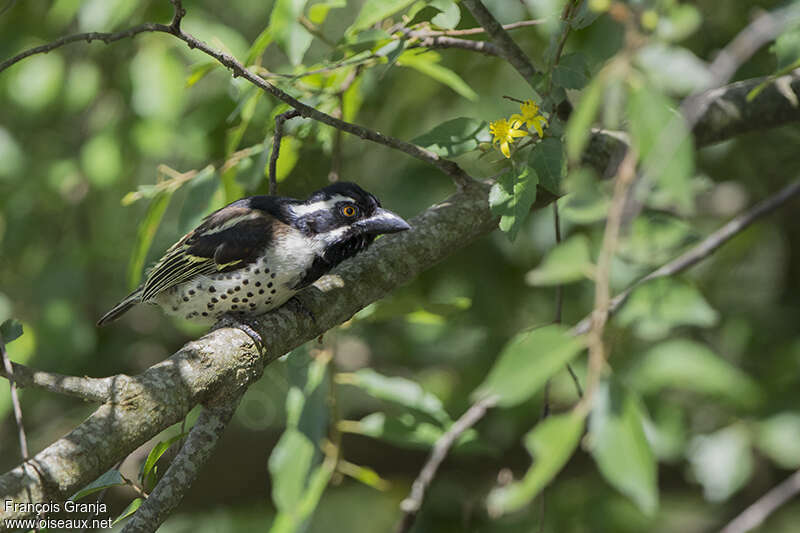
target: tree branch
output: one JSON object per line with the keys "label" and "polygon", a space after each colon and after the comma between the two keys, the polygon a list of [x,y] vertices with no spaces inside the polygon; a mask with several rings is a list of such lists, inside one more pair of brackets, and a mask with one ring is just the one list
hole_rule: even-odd
{"label": "tree branch", "polygon": [[185,42],[189,48],[196,49],[213,58],[232,72],[234,77],[243,77],[256,86],[296,109],[303,117],[312,119],[367,140],[398,150],[427,163],[434,165],[453,179],[457,186],[462,187],[470,178],[456,163],[420,146],[392,137],[359,125],[338,119],[301,102],[248,69],[234,57],[212,47],[181,29],[180,22],[185,12],[179,0],[171,0],[176,10],[171,24],[146,23],[122,32],[110,33],[86,33],[67,36],[47,44],[27,50],[7,60],[0,64],[0,72],[17,62],[32,55],[47,52],[73,42],[99,40],[109,43],[145,32],[156,32],[167,33]]}
{"label": "tree branch", "polygon": [[[475,35],[485,33],[486,29],[482,27],[475,27],[477,28],[472,28],[457,30],[429,31],[424,32],[428,36],[460,36]],[[543,24],[546,21],[543,19],[536,19],[532,20],[525,20],[503,25],[502,28],[506,31]]]}
{"label": "tree branch", "polygon": [[800,493],[800,469],[778,485],[774,487],[736,517],[722,529],[719,533],[745,533],[761,525],[766,518],[781,506]]}
{"label": "tree branch", "polygon": [[[116,376],[110,391],[111,401],[100,406],[89,418],[67,435],[33,457],[30,462],[41,472],[40,476],[29,476],[20,466],[0,476],[0,499],[8,498],[18,502],[61,501],[105,472],[118,461],[160,431],[181,420],[193,406],[219,396],[232,395],[260,377],[266,364],[349,318],[357,311],[400,285],[408,282],[452,253],[493,229],[497,223],[488,206],[488,183],[471,182],[460,191],[411,220],[412,230],[379,240],[356,258],[345,262],[302,294],[305,306],[312,311],[316,321],[289,305],[255,319],[254,326],[263,339],[268,339],[265,353],[260,357],[250,337],[241,330],[228,328],[215,330],[196,341],[190,342],[175,354],[136,377]],[[28,513],[15,512],[5,513],[0,505],[0,519],[28,517]]]}
{"label": "tree branch", "polygon": [[480,0],[463,0],[463,4],[472,14],[478,23],[484,28],[494,44],[502,51],[502,55],[520,74],[535,91],[536,79],[535,80],[536,70],[528,57],[519,47],[505,30],[483,4]]}
{"label": "tree branch", "polygon": [[155,532],[178,505],[193,482],[202,466],[208,461],[217,445],[221,436],[239,404],[244,390],[233,397],[225,399],[214,406],[206,409],[201,413],[176,457],[172,461],[167,471],[150,494],[123,529],[123,533]]}
{"label": "tree branch", "polygon": [[491,56],[504,57],[503,51],[497,46],[491,42],[479,40],[472,40],[446,36],[430,35],[424,32],[409,32],[408,36],[412,38],[418,38],[419,41],[409,46],[408,49],[419,48],[441,49],[452,48],[456,48],[485,54]]}
{"label": "tree branch", "polygon": [[[608,306],[608,314],[613,315],[625,302],[634,289],[650,280],[675,275],[709,257],[724,244],[744,230],[757,220],[779,208],[800,193],[800,179],[797,179],[773,195],[762,201],[734,218],[686,252],[640,279],[611,300]],[[579,322],[571,331],[573,335],[579,335],[587,333],[591,327],[591,315]]]}
{"label": "tree branch", "polygon": [[[737,82],[701,93],[691,98],[705,101],[705,112],[698,117],[692,131],[698,147],[706,146],[748,133],[800,122],[800,69],[790,74],[772,80],[766,76]],[[613,176],[628,146],[627,133],[594,129],[583,157],[584,162],[592,166],[606,178]],[[747,95],[762,84],[766,84],[761,92],[754,99],[747,101]]]}
{"label": "tree branch", "polygon": [[427,489],[433,480],[440,466],[453,446],[463,433],[477,423],[496,402],[496,397],[490,396],[477,401],[437,440],[425,464],[413,484],[409,496],[401,502],[400,506],[403,513],[395,529],[396,533],[406,533],[411,529],[422,504]]}
{"label": "tree branch", "polygon": [[[721,88],[707,91],[692,98],[705,110],[693,128],[696,143],[701,146],[711,144],[753,131],[772,128],[800,121],[800,69],[790,74],[771,80],[765,77],[736,82]],[[765,82],[765,88],[752,100],[748,101],[747,96],[751,91]]]}
{"label": "tree branch", "polygon": [[11,398],[15,419],[17,426],[21,456],[24,462],[28,462],[29,454],[27,440],[22,418],[22,413],[17,390],[17,381],[12,364],[7,355],[5,344],[2,334],[0,334],[0,356],[5,374],[9,381]]}
{"label": "tree branch", "polygon": [[163,32],[170,33],[170,27],[162,24],[148,22],[135,26],[123,31],[117,32],[88,32],[69,35],[55,40],[49,43],[28,49],[0,63],[0,73],[11,66],[24,59],[33,55],[46,53],[71,43],[80,42],[84,41],[90,43],[93,41],[101,41],[107,44],[120,40],[133,37],[141,33],[150,32]]}
{"label": "tree branch", "polygon": [[[103,403],[109,400],[110,396],[109,392],[116,376],[101,378],[81,377],[71,376],[35,370],[20,364],[11,362],[14,380],[20,388],[29,387],[39,388],[53,392],[78,397],[85,400]],[[8,378],[8,371],[0,368],[0,376]]]}
{"label": "tree branch", "polygon": [[[759,203],[733,219],[690,250],[646,276],[612,299],[604,314],[610,318],[621,306],[632,291],[640,285],[655,278],[674,275],[710,256],[717,249],[758,219],[772,212],[800,193],[800,178],[774,195]],[[403,514],[396,528],[396,533],[404,533],[410,530],[424,499],[425,492],[435,476],[441,463],[444,459],[458,436],[480,419],[492,404],[485,404],[485,399],[477,402],[437,441],[428,459],[413,484],[411,494],[400,504]],[[588,333],[593,326],[593,317],[597,314],[596,310],[572,328],[571,334],[578,336]],[[581,403],[585,403],[590,393],[589,387],[585,395],[580,392]],[[455,431],[458,424],[460,432],[453,438],[449,431]],[[734,530],[726,533],[738,533],[745,530]],[[577,379],[568,367],[577,385]],[[462,421],[469,425],[461,426]]]}

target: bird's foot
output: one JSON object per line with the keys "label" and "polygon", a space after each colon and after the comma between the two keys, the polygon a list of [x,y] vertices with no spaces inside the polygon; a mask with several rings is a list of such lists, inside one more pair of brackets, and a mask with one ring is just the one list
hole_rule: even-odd
{"label": "bird's foot", "polygon": [[253,341],[259,353],[263,353],[265,346],[262,337],[255,329],[252,324],[243,317],[241,317],[229,314],[225,314],[218,320],[213,329],[218,329],[227,327],[239,329],[248,335]]}
{"label": "bird's foot", "polygon": [[311,319],[315,326],[315,327],[319,328],[316,318],[313,312],[307,307],[299,296],[295,295],[290,298],[286,303],[290,303],[297,308],[304,314]]}

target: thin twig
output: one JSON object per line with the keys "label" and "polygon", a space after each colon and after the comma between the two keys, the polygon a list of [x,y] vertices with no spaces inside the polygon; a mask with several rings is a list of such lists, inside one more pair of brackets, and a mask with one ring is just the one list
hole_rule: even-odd
{"label": "thin twig", "polygon": [[484,28],[494,44],[502,50],[502,55],[520,74],[535,91],[536,79],[536,70],[528,57],[519,47],[505,30],[483,4],[480,0],[462,0],[463,4],[472,14],[480,25]]}
{"label": "thin twig", "polygon": [[409,45],[407,49],[421,48],[438,49],[456,48],[481,53],[492,56],[506,57],[500,47],[488,41],[464,39],[446,36],[433,36],[422,33],[409,32],[408,36],[412,38],[418,38],[417,42]]}
{"label": "thin twig", "polygon": [[277,195],[277,179],[276,170],[278,157],[279,157],[281,141],[283,136],[283,125],[285,121],[296,117],[301,114],[298,110],[294,109],[280,114],[275,117],[275,126],[274,135],[272,143],[272,150],[269,162],[269,195]]}
{"label": "thin twig", "polygon": [[88,32],[69,35],[55,40],[49,43],[28,49],[0,63],[0,72],[1,72],[18,62],[30,56],[38,54],[46,53],[71,43],[80,42],[84,41],[88,43],[95,41],[101,41],[107,44],[120,40],[136,36],[141,33],[150,32],[164,32],[171,33],[170,27],[162,24],[147,22],[119,32]]}
{"label": "thin twig", "polygon": [[[788,185],[775,194],[762,201],[739,215],[711,234],[702,241],[683,254],[638,280],[611,300],[607,308],[608,315],[613,315],[624,303],[633,290],[648,281],[677,274],[707,258],[724,244],[762,217],[774,211],[800,193],[800,178]],[[591,315],[580,321],[570,332],[574,335],[581,335],[587,333],[591,327]]]}
{"label": "thin twig", "polygon": [[628,152],[620,165],[605,227],[602,244],[595,272],[595,297],[594,308],[591,314],[591,327],[587,340],[589,356],[585,395],[581,398],[581,402],[587,409],[591,404],[591,398],[601,376],[607,356],[603,335],[609,314],[611,262],[617,246],[627,195],[636,176],[637,153],[633,148],[629,148]]}
{"label": "thin twig", "polygon": [[[486,32],[485,27],[475,27],[477,28],[472,28],[457,30],[429,31],[423,32],[428,36],[464,36],[481,34]],[[502,28],[507,31],[525,27],[528,27],[542,24],[547,21],[544,19],[535,19],[533,20],[526,20],[508,24],[502,25]]]}
{"label": "thin twig", "polygon": [[[331,183],[340,180],[342,153],[341,155],[343,137],[342,130],[336,130],[334,135],[331,158],[331,168],[328,175],[328,179]],[[344,95],[351,87],[361,73],[362,65],[359,65],[349,73],[336,93],[336,97],[338,101],[338,106],[334,111],[334,116],[341,119],[345,113],[345,100]]]}
{"label": "thin twig", "polygon": [[[571,20],[583,0],[568,0],[563,9],[561,17],[561,29],[560,34],[556,37],[557,43],[552,57],[550,61],[547,91],[548,95],[552,89],[552,75],[554,67],[558,65],[565,46],[566,42],[571,30]],[[556,102],[554,109],[558,106]]]}
{"label": "thin twig", "polygon": [[29,459],[29,454],[26,435],[23,424],[21,407],[18,396],[17,385],[15,379],[13,366],[7,355],[5,343],[1,333],[0,336],[0,356],[2,359],[5,374],[9,382],[11,397],[15,419],[17,425],[20,450],[23,461],[27,463]]}
{"label": "thin twig", "polygon": [[798,470],[781,483],[770,490],[736,517],[723,528],[719,533],[745,533],[761,525],[769,515],[800,493],[800,470]]}
{"label": "thin twig", "polygon": [[27,50],[7,60],[0,64],[0,72],[9,66],[29,56],[50,51],[73,42],[99,40],[109,43],[145,32],[158,32],[170,34],[186,43],[189,48],[196,49],[213,58],[222,65],[231,70],[234,77],[242,77],[251,83],[299,111],[300,115],[328,125],[359,137],[394,149],[435,166],[452,179],[459,188],[463,188],[471,179],[458,164],[420,146],[381,133],[359,125],[338,119],[298,100],[245,67],[241,62],[229,54],[213,48],[180,28],[180,22],[185,11],[178,0],[171,0],[176,9],[171,24],[146,23],[122,32],[112,33],[99,33],[95,32],[70,35],[47,44]]}
{"label": "thin twig", "polygon": [[426,491],[436,474],[439,467],[446,457],[452,447],[461,435],[481,419],[486,413],[491,408],[496,404],[498,398],[491,396],[482,399],[473,404],[436,442],[425,464],[413,484],[409,496],[401,502],[400,506],[403,514],[395,529],[396,533],[404,533],[410,530],[422,505]]}

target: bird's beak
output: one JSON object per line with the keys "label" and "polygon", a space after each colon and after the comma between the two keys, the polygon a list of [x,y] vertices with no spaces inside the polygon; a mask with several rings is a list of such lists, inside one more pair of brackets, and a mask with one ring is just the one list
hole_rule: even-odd
{"label": "bird's beak", "polygon": [[412,228],[404,219],[392,212],[381,208],[378,208],[373,215],[368,218],[356,222],[354,226],[366,234],[376,235],[383,234],[400,232]]}

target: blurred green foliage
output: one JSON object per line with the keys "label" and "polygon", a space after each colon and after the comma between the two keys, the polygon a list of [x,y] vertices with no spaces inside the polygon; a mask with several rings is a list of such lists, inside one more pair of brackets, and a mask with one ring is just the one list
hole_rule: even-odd
{"label": "blurred green foliage", "polygon": [[[323,350],[305,347],[269,367],[264,378],[248,391],[219,450],[164,531],[312,530],[384,531],[390,528],[427,451],[479,394],[498,394],[501,405],[462,437],[426,497],[416,531],[518,531],[544,527],[543,531],[705,531],[720,525],[800,465],[800,229],[790,208],[756,224],[695,269],[676,278],[652,281],[639,287],[606,332],[614,378],[603,380],[588,419],[567,412],[578,398],[563,364],[571,359],[582,383],[587,374],[582,340],[569,339],[559,326],[531,330],[554,320],[555,284],[564,283],[563,323],[574,324],[593,308],[595,265],[612,187],[579,163],[592,124],[630,132],[651,187],[642,211],[628,226],[613,262],[611,286],[617,292],[708,234],[736,213],[798,176],[800,126],[748,134],[697,151],[687,139],[666,159],[655,150],[680,98],[708,82],[707,62],[747,24],[755,10],[776,8],[780,1],[627,1],[648,36],[623,75],[610,67],[624,45],[622,24],[581,4],[559,65],[537,80],[537,95],[506,62],[458,49],[412,49],[409,42],[391,38],[392,23],[442,30],[477,26],[467,9],[452,0],[280,0],[265,2],[187,2],[183,29],[238,58],[284,90],[317,108],[453,157],[475,176],[499,176],[492,200],[503,229],[471,245],[326,336]],[[244,195],[267,193],[265,173],[276,115],[289,109],[167,34],[145,34],[109,45],[82,42],[26,59],[0,74],[0,323],[12,316],[21,319],[25,333],[6,348],[14,361],[57,373],[97,376],[140,372],[203,332],[192,324],[164,320],[157,310],[141,306],[108,329],[96,330],[94,320],[138,282],[144,267],[212,210]],[[327,183],[332,169],[376,194],[387,206],[408,218],[447,196],[453,186],[439,171],[405,155],[303,119],[287,121],[278,167],[279,193],[301,197]],[[0,60],[71,32],[119,30],[144,21],[169,21],[168,1],[76,0],[12,2],[0,16]],[[546,23],[513,31],[513,37],[538,65],[549,64],[563,0],[484,1],[502,23],[547,16]],[[92,409],[81,402],[26,388],[21,394],[32,451],[37,452],[81,421]],[[522,100],[538,97],[549,122],[544,140],[514,145],[510,160],[492,147],[487,124],[521,110],[504,96]],[[798,28],[792,28],[738,69],[736,79],[769,75],[798,65]],[[178,432],[171,428],[134,454],[121,471],[156,481]],[[551,209],[527,213],[539,190],[568,194],[558,202],[565,242],[556,247]],[[0,382],[1,447],[13,451],[17,442],[7,383]],[[760,530],[795,532],[800,504],[787,504]],[[127,488],[109,494],[116,515],[142,502]],[[567,95],[576,107],[564,124],[546,107]],[[546,379],[554,417],[539,423]],[[331,467],[331,443],[349,464],[335,472]],[[547,484],[546,513],[529,501]],[[3,470],[19,462],[14,453],[3,453]]]}

